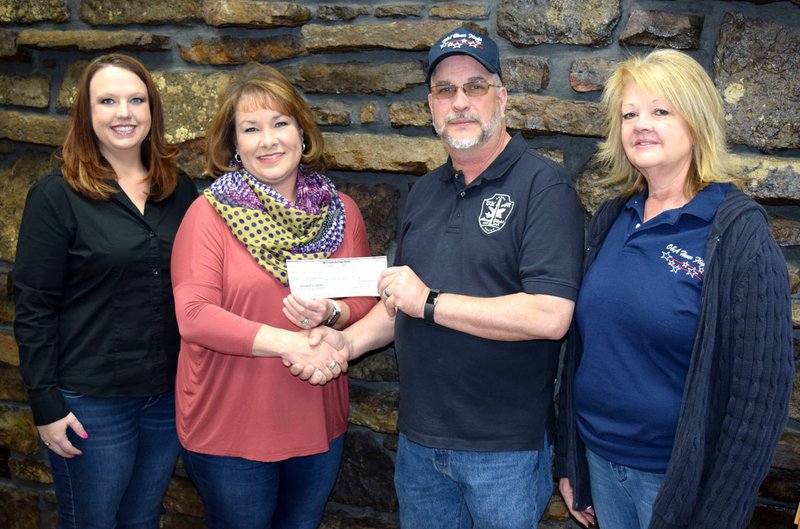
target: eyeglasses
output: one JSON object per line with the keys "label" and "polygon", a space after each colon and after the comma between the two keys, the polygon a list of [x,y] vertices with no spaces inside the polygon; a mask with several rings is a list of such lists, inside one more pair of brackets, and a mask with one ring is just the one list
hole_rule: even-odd
{"label": "eyeglasses", "polygon": [[[498,88],[503,86],[500,84],[491,84],[480,80],[465,83],[460,87],[468,98],[479,97],[486,95],[490,87]],[[440,85],[435,85],[431,87],[431,93],[434,98],[445,100],[454,98],[458,91],[458,86],[450,84],[444,84]]]}

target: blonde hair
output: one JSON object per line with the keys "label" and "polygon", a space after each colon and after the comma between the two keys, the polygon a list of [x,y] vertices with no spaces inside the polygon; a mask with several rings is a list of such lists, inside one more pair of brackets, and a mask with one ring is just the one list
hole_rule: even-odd
{"label": "blonde hair", "polygon": [[629,83],[636,83],[643,92],[664,97],[686,122],[692,137],[692,162],[686,182],[685,194],[691,198],[711,182],[729,182],[738,183],[739,178],[732,173],[726,141],[726,125],[721,97],[709,76],[700,64],[690,56],[682,52],[664,49],[651,52],[645,56],[632,56],[618,66],[606,84],[602,97],[602,104],[605,115],[606,138],[600,142],[596,158],[608,174],[601,182],[607,185],[621,185],[623,195],[627,196],[643,191],[646,183],[640,172],[631,164],[626,155],[621,141],[622,114],[621,109],[623,92]]}
{"label": "blonde hair", "polygon": [[241,162],[230,165],[235,149],[235,132],[234,128],[236,107],[244,100],[249,109],[270,108],[296,120],[303,131],[303,141],[305,145],[300,162],[308,171],[323,172],[325,168],[323,158],[324,145],[322,135],[314,120],[313,113],[306,102],[283,74],[274,68],[259,64],[250,64],[231,82],[219,100],[219,106],[206,135],[206,153],[207,159],[206,170],[209,175],[216,177],[233,169],[241,168]]}

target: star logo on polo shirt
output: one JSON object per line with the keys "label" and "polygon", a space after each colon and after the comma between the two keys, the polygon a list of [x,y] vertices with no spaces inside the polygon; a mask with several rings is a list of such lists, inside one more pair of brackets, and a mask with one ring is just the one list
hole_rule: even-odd
{"label": "star logo on polo shirt", "polygon": [[489,235],[502,229],[505,225],[513,209],[515,203],[511,199],[509,195],[496,193],[490,198],[484,199],[478,221],[482,231]]}
{"label": "star logo on polo shirt", "polygon": [[695,258],[695,263],[697,266],[688,261],[682,261],[674,256],[668,251],[661,251],[661,259],[666,261],[670,267],[670,273],[677,274],[682,271],[687,275],[695,279],[702,280],[704,273],[704,262],[699,258]]}

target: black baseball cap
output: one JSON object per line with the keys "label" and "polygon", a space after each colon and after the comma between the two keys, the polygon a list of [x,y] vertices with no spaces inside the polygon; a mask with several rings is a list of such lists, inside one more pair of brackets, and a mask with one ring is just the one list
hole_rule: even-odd
{"label": "black baseball cap", "polygon": [[502,82],[502,75],[498,48],[495,42],[489,37],[481,34],[465,27],[460,27],[444,36],[431,47],[428,56],[427,79],[429,83],[433,72],[440,61],[449,56],[461,54],[470,56],[479,62],[489,71],[498,75]]}

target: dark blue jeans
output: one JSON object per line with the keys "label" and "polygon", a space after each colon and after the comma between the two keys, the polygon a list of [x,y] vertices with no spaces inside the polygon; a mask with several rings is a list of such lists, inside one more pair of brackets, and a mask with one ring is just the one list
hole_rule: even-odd
{"label": "dark blue jeans", "polygon": [[543,451],[480,452],[429,448],[413,442],[400,433],[395,470],[395,485],[400,506],[400,521],[402,529],[529,529],[537,527],[550,499],[553,488],[550,445],[546,437]]}
{"label": "dark blue jeans", "polygon": [[211,529],[315,529],[319,526],[327,500],[335,482],[342,456],[344,441],[343,435],[331,442],[328,452],[270,463],[254,461],[241,458],[202,454],[184,449],[182,455],[186,470],[200,494],[204,505],[206,522]]}
{"label": "dark blue jeans", "polygon": [[67,404],[88,433],[88,439],[82,439],[68,429],[69,440],[84,453],[71,459],[63,458],[48,450],[53,475],[58,506],[58,529],[158,529],[162,499],[172,475],[179,448],[175,425],[175,404],[173,392],[151,397],[135,398],[96,398],[61,389]]}

